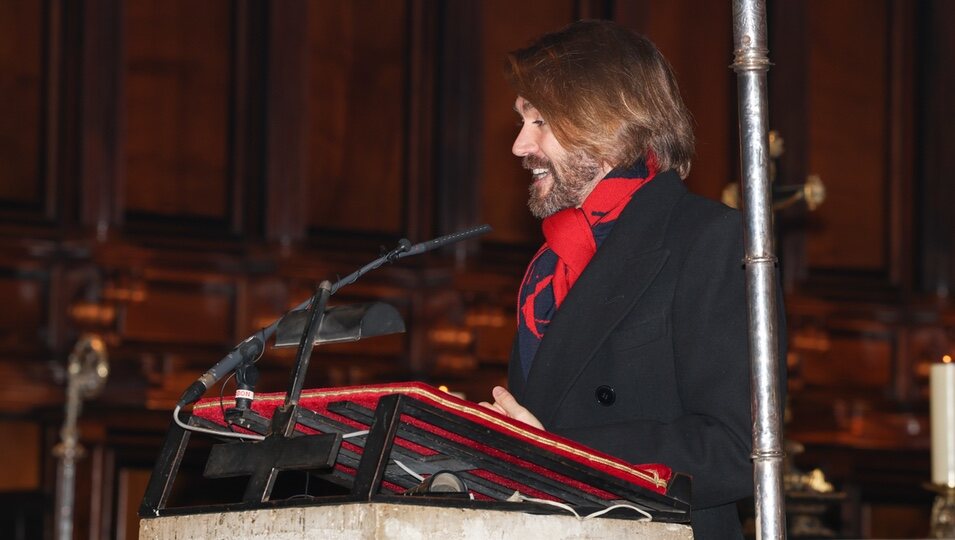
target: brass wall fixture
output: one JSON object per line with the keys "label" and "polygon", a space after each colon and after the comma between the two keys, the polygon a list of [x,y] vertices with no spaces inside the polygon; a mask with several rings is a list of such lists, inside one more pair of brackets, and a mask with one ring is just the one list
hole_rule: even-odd
{"label": "brass wall fixture", "polygon": [[102,389],[109,374],[109,365],[106,346],[102,338],[94,334],[85,334],[77,342],[68,359],[67,373],[68,377],[65,407],[65,418],[61,431],[61,442],[53,450],[54,455],[58,457],[60,461],[57,472],[55,518],[56,540],[67,540],[73,537],[73,520],[76,461],[83,456],[84,451],[78,440],[77,420],[82,406],[82,401],[96,396]]}
{"label": "brass wall fixture", "polygon": [[[769,153],[771,160],[769,166],[769,177],[772,184],[773,210],[777,211],[791,206],[801,201],[805,201],[807,208],[812,212],[826,200],[826,190],[820,176],[815,174],[810,174],[807,178],[805,183],[792,185],[779,185],[775,183],[777,168],[776,160],[784,153],[784,139],[775,131],[770,131],[768,135],[769,141]],[[740,182],[734,182],[729,184],[724,188],[721,199],[725,205],[735,208],[740,208]]]}

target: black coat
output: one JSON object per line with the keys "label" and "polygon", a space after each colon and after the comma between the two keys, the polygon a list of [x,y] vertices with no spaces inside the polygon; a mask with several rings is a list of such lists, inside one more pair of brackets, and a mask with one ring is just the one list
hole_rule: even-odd
{"label": "black coat", "polygon": [[509,390],[551,431],[633,463],[662,463],[692,476],[691,520],[696,538],[739,538],[741,533],[735,502],[752,494],[750,374],[741,217],[738,211],[688,192],[676,173],[661,173],[636,193],[550,323],[525,382],[515,348],[509,371]]}

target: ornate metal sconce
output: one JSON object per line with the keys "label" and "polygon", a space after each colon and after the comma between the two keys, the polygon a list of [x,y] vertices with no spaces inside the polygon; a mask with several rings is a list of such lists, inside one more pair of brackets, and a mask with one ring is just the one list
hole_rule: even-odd
{"label": "ornate metal sconce", "polygon": [[109,366],[105,343],[98,335],[86,334],[79,339],[68,359],[67,374],[68,378],[65,408],[65,419],[61,431],[61,442],[52,451],[60,460],[57,476],[55,518],[56,540],[65,540],[73,537],[73,518],[76,466],[75,462],[84,456],[84,450],[78,441],[77,421],[82,405],[82,401],[93,397],[101,391],[109,374]]}
{"label": "ornate metal sconce", "polygon": [[[794,185],[775,185],[777,167],[775,162],[785,151],[783,138],[775,131],[770,131],[768,135],[769,141],[769,152],[771,160],[769,166],[769,179],[772,184],[773,210],[778,211],[805,200],[808,210],[813,211],[825,201],[826,195],[825,187],[820,177],[814,174],[808,176],[805,183]],[[722,194],[722,203],[735,208],[740,208],[740,182],[732,182],[725,187]]]}

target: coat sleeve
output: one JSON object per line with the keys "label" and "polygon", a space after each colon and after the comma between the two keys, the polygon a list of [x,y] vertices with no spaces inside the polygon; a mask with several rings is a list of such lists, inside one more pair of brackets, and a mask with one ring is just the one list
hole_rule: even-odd
{"label": "coat sleeve", "polygon": [[672,302],[672,345],[677,391],[682,410],[672,418],[665,421],[637,417],[620,423],[554,430],[559,434],[636,463],[663,462],[676,471],[692,474],[692,503],[695,509],[732,503],[751,494],[753,478],[751,459],[752,430],[746,305],[741,223],[737,212],[723,212],[698,228],[698,235],[680,266]]}

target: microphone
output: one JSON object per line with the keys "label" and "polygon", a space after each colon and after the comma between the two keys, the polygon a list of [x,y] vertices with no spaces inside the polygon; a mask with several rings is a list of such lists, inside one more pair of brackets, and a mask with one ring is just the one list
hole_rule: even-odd
{"label": "microphone", "polygon": [[[273,336],[282,318],[279,318],[269,325],[250,336],[238,345],[227,355],[190,385],[181,396],[177,406],[183,407],[198,400],[206,390],[242,364],[255,361],[263,354],[266,342]],[[396,248],[331,286],[330,295],[334,293],[343,286],[352,283],[368,271],[379,267],[386,262],[393,262],[398,259],[432,250],[453,243],[474,237],[490,231],[491,227],[486,224],[414,245],[407,239],[401,239]],[[311,300],[311,297],[289,311],[290,312],[305,309]]]}
{"label": "microphone", "polygon": [[492,229],[489,225],[484,224],[479,226],[424,242],[412,246],[405,251],[397,255],[398,259],[433,250],[449,244],[465,240],[491,231]]}
{"label": "microphone", "polygon": [[[258,359],[264,351],[265,342],[271,335],[265,336],[266,329],[255,333],[239,344],[225,357],[218,362],[190,385],[182,395],[177,405],[182,407],[199,399],[205,391],[229,373],[241,365]],[[278,324],[274,323],[268,328],[272,328]]]}
{"label": "microphone", "polygon": [[388,262],[393,262],[398,259],[402,257],[404,253],[408,252],[412,247],[411,243],[407,238],[403,238],[398,241],[398,246],[393,250],[384,256]]}

